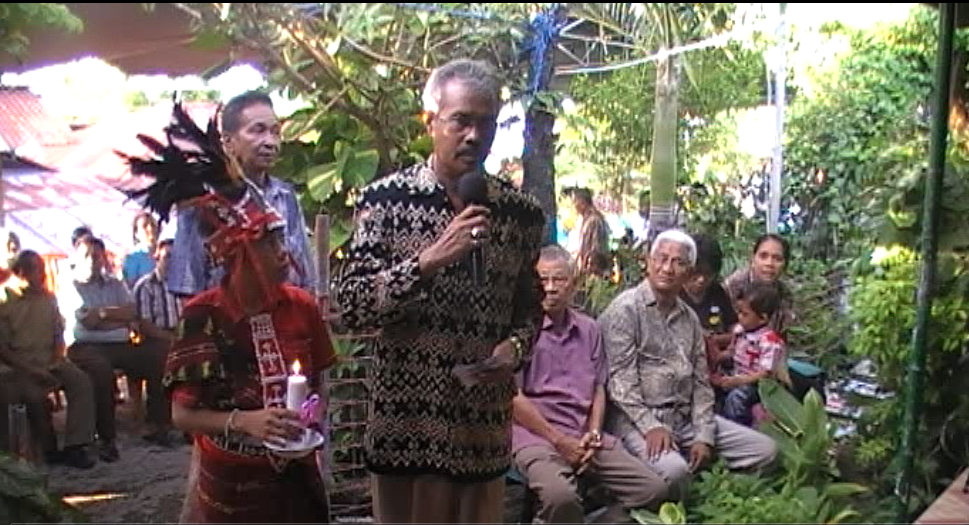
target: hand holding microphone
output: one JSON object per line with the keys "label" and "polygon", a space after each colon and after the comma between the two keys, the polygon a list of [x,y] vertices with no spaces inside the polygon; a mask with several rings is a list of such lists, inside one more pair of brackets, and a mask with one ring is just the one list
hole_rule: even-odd
{"label": "hand holding microphone", "polygon": [[429,275],[468,256],[474,273],[476,286],[484,283],[484,259],[481,244],[487,239],[490,226],[490,212],[488,208],[487,185],[483,176],[476,173],[463,176],[458,185],[459,195],[466,206],[451,222],[437,240],[420,254],[419,263],[422,274]]}
{"label": "hand holding microphone", "polygon": [[[483,175],[479,172],[473,172],[465,175],[458,182],[458,194],[467,206],[488,206],[489,202],[487,183]],[[472,245],[469,262],[473,281],[476,288],[486,285],[486,263],[482,243],[487,237],[486,229],[474,227],[471,231]]]}

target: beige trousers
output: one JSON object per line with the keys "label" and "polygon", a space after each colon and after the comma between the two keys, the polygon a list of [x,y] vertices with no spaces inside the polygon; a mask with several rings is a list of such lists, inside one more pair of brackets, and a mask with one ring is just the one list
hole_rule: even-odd
{"label": "beige trousers", "polygon": [[[547,523],[584,523],[583,507],[577,488],[577,480],[573,473],[573,469],[550,444],[525,447],[514,454],[514,461],[517,468],[527,479],[528,486],[538,494],[541,504],[538,518]],[[601,449],[592,457],[589,472],[609,489],[624,508],[628,510],[640,508],[655,510],[666,497],[667,487],[663,478],[623,448],[622,444],[617,442],[613,447]]]}

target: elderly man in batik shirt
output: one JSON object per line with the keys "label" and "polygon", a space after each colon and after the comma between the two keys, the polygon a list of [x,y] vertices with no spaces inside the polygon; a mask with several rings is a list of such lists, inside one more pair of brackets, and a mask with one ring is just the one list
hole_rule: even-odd
{"label": "elderly man in batik shirt", "polygon": [[714,396],[709,382],[702,328],[694,312],[678,297],[696,261],[696,245],[690,236],[678,230],[669,230],[660,234],[652,245],[648,263],[648,278],[643,284],[619,295],[599,318],[610,366],[609,392],[614,406],[609,416],[611,427],[632,453],[665,477],[672,495],[682,497],[691,474],[702,468],[715,450],[733,469],[750,469],[768,466],[776,455],[776,444],[768,436],[714,415]]}
{"label": "elderly man in batik shirt", "polygon": [[[499,178],[485,176],[488,206],[463,201],[457,183],[468,173],[477,178],[494,137],[500,101],[500,83],[491,67],[478,61],[460,60],[442,66],[432,74],[424,94],[428,130],[435,148],[429,161],[381,179],[365,189],[357,206],[357,222],[346,271],[336,292],[346,325],[354,329],[382,329],[375,341],[371,415],[365,440],[368,467],[374,474],[375,517],[382,523],[446,522],[455,523],[499,522],[504,494],[503,476],[510,466],[511,403],[515,392],[512,371],[527,357],[542,311],[535,269],[544,221],[536,202]],[[478,384],[466,387],[451,373],[456,365],[470,365],[494,357],[472,377]],[[476,287],[468,254],[474,247],[483,251],[486,283]]]}

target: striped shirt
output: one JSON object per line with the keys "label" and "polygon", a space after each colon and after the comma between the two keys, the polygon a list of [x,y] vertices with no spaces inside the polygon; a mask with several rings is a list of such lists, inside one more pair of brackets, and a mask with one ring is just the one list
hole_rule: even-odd
{"label": "striped shirt", "polygon": [[151,272],[138,280],[134,287],[134,295],[138,318],[147,321],[164,330],[175,330],[182,310],[182,301],[168,290],[156,272]]}

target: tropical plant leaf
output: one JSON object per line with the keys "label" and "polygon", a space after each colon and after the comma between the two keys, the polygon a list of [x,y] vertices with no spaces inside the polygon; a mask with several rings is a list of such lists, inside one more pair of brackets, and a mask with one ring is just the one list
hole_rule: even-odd
{"label": "tropical plant leaf", "polygon": [[798,437],[804,433],[804,409],[794,396],[782,385],[773,379],[766,378],[759,381],[759,391],[761,400],[765,407],[774,418],[774,422],[779,428],[793,437]]}
{"label": "tropical plant leaf", "polygon": [[376,174],[379,162],[379,157],[378,152],[374,149],[354,152],[352,156],[347,160],[342,177],[346,187],[353,187],[357,188],[362,187],[369,183]]}
{"label": "tropical plant leaf", "polygon": [[686,523],[686,513],[684,508],[682,502],[664,502],[660,508],[659,515],[660,522],[666,524],[682,524]]}
{"label": "tropical plant leaf", "polygon": [[658,514],[644,509],[634,509],[630,511],[630,517],[638,523],[645,525],[653,525],[662,523]]}
{"label": "tropical plant leaf", "polygon": [[322,202],[327,201],[342,182],[341,176],[345,163],[337,161],[332,163],[323,164],[309,168],[306,173],[307,187],[308,190],[315,200]]}
{"label": "tropical plant leaf", "polygon": [[839,524],[844,522],[849,519],[853,519],[859,517],[860,513],[853,509],[844,509],[832,518],[828,519],[825,523],[830,524]]}
{"label": "tropical plant leaf", "polygon": [[868,492],[868,488],[860,484],[844,482],[829,483],[825,489],[825,495],[832,498],[839,498],[852,496]]}

